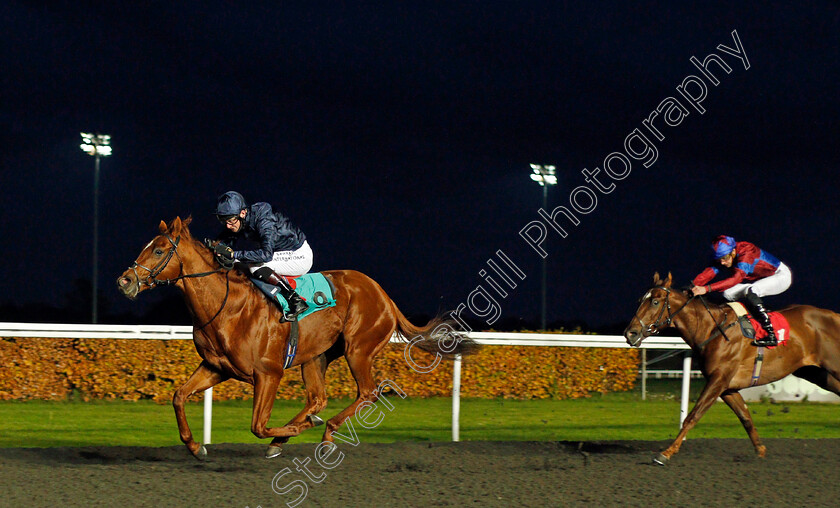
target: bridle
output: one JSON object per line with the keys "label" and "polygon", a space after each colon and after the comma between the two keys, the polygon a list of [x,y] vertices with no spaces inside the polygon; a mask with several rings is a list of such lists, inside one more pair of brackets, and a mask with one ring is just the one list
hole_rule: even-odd
{"label": "bridle", "polygon": [[[181,280],[189,278],[199,278],[226,271],[226,291],[224,299],[220,308],[210,320],[198,327],[198,331],[202,329],[215,319],[221,312],[226,304],[229,294],[230,278],[229,280],[230,269],[221,267],[216,270],[192,274],[181,274],[176,277],[168,279],[158,279],[157,276],[167,267],[173,256],[177,256],[183,272],[183,261],[177,251],[178,246],[181,238],[180,235],[173,240],[169,234],[165,234],[166,238],[172,246],[165,258],[160,261],[154,268],[149,268],[135,261],[129,268],[134,274],[139,284],[145,285],[151,288],[160,285],[165,286],[174,284]],[[149,272],[145,279],[141,279],[137,272],[137,268],[141,268]]]}
{"label": "bridle", "polygon": [[[149,268],[135,261],[129,268],[134,274],[139,283],[148,286],[152,288],[158,285],[170,285],[183,278],[183,276],[173,279],[158,280],[156,277],[164,270],[174,255],[177,254],[177,248],[180,241],[180,235],[174,241],[167,233],[166,237],[172,246],[166,257],[162,260],[153,268]],[[137,272],[136,268],[141,268],[150,273],[145,279],[141,279]],[[179,260],[180,262],[180,255],[178,255]]]}
{"label": "bridle", "polygon": [[[642,329],[642,339],[646,338],[650,336],[659,334],[661,330],[668,327],[672,324],[674,317],[678,315],[695,297],[695,295],[691,295],[682,306],[675,311],[672,311],[670,299],[671,293],[671,288],[663,286],[655,286],[648,291],[645,296],[642,297],[641,302],[650,297],[653,290],[658,289],[665,291],[665,305],[662,305],[655,321],[646,326],[644,322],[638,315],[638,308],[634,318],[640,322]],[[667,309],[667,316],[664,314]]]}

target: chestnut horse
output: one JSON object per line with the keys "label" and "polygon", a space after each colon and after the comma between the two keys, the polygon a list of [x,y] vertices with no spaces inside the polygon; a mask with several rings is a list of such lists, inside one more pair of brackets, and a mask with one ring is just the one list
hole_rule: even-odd
{"label": "chestnut horse", "polygon": [[686,435],[719,397],[734,411],[744,427],[759,457],[765,457],[766,447],[762,445],[746,405],[738,390],[752,386],[770,383],[792,374],[840,395],[840,315],[831,311],[805,305],[793,305],[780,310],[791,326],[787,344],[765,350],[763,364],[758,379],[753,382],[753,373],[758,350],[741,332],[739,326],[730,326],[737,318],[730,306],[711,304],[702,297],[695,297],[672,287],[671,273],[664,281],[656,273],[654,277],[654,285],[643,297],[634,317],[623,333],[629,345],[636,347],[647,337],[667,328],[674,328],[690,347],[695,358],[701,359],[700,368],[707,382],[673,443],[653,460],[662,466],[677,452]]}
{"label": "chestnut horse", "polygon": [[[412,325],[377,283],[360,272],[345,270],[323,272],[335,288],[336,306],[314,313],[299,323],[299,340],[293,366],[300,366],[307,396],[304,409],[282,427],[267,427],[279,383],[284,373],[284,355],[291,324],[282,321],[282,312],[240,272],[221,268],[208,248],[191,236],[188,226],[191,220],[176,218],[168,225],[161,220],[158,235],[147,244],[133,265],[117,279],[119,290],[132,300],[141,292],[159,285],[174,284],[182,293],[194,321],[193,340],[202,361],[183,386],[174,393],[173,403],[181,439],[196,458],[205,458],[206,448],[194,440],[185,416],[184,403],[188,397],[231,378],[252,384],[254,388],[251,430],[259,438],[272,438],[266,457],[280,455],[282,443],[323,421],[315,415],[326,407],[325,372],[330,362],[344,355],[358,387],[357,400],[326,423],[323,441],[333,442],[332,434],[366,401],[375,402],[379,397],[372,375],[372,362],[396,332],[422,350],[448,358],[458,353],[469,354],[474,344],[455,332],[450,322],[437,318],[422,328]],[[437,342],[443,333],[444,343]]]}

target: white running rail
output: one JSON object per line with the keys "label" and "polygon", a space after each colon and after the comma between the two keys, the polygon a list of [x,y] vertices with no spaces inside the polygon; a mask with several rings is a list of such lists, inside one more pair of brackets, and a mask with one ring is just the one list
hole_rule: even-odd
{"label": "white running rail", "polygon": [[[7,338],[83,338],[151,340],[179,340],[192,339],[193,326],[60,324],[0,322],[0,337]],[[599,335],[481,332],[470,332],[468,337],[483,345],[516,345],[520,346],[630,348],[624,337]],[[452,429],[452,441],[459,441],[461,358],[458,354],[453,365]],[[688,346],[679,338],[654,336],[647,338],[641,347],[648,349],[680,349],[689,351]],[[680,427],[687,414],[691,359],[690,355],[686,354],[683,361],[680,419]],[[203,442],[208,445],[211,441],[212,397],[212,387],[204,391],[204,425]],[[401,339],[392,337],[391,342],[405,342]]]}

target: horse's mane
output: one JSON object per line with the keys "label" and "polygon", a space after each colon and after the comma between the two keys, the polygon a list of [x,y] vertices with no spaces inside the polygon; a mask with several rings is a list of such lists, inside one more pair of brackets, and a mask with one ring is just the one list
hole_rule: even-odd
{"label": "horse's mane", "polygon": [[[688,299],[687,303],[694,301],[702,305],[704,302],[710,308],[722,308],[726,307],[726,302],[717,301],[718,298],[710,299],[708,294],[704,295],[700,295],[692,297],[690,290],[692,286],[688,285],[677,287],[672,285],[667,287],[673,292],[678,293]],[[649,292],[664,287],[660,284],[655,284],[647,291]]]}
{"label": "horse's mane", "polygon": [[[211,249],[200,240],[194,238],[191,233],[188,226],[192,221],[192,217],[190,214],[186,219],[182,219],[182,227],[181,232],[182,240],[191,242],[200,256],[206,261],[212,265],[216,266],[220,266],[218,262],[213,255]],[[260,292],[252,283],[248,274],[235,267],[229,273],[230,281],[237,283],[245,283],[255,291]],[[174,222],[174,218],[170,223]]]}
{"label": "horse's mane", "polygon": [[710,298],[711,294],[708,293],[703,295],[693,296],[690,291],[692,286],[688,285],[687,286],[677,287],[672,287],[672,289],[681,293],[687,298],[687,305],[695,301],[699,304],[712,310],[726,310],[728,307],[726,301],[721,301],[720,295]]}

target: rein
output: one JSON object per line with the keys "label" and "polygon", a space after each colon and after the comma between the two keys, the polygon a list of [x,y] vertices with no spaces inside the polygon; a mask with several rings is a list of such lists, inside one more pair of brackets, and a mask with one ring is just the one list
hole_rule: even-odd
{"label": "rein", "polygon": [[[165,258],[152,269],[135,262],[129,267],[132,271],[137,279],[138,283],[146,285],[153,289],[156,286],[166,286],[174,284],[182,280],[190,278],[200,278],[224,271],[226,280],[226,292],[222,303],[218,311],[214,314],[212,318],[197,328],[197,330],[201,330],[215,320],[224,308],[228,299],[230,280],[229,278],[230,270],[223,267],[210,271],[191,274],[182,274],[173,278],[160,280],[156,278],[168,265],[174,255],[177,256],[183,271],[183,262],[177,250],[181,237],[179,236],[173,240],[167,233],[166,237],[172,246]],[[141,279],[137,272],[136,268],[142,268],[150,273],[145,279]]]}
{"label": "rein", "polygon": [[[199,331],[203,329],[213,321],[221,313],[225,306],[229,295],[229,284],[230,282],[229,278],[230,270],[226,270],[226,291],[225,296],[221,305],[219,309],[207,322],[202,325],[198,327],[196,331]],[[214,271],[209,273],[215,273]]]}
{"label": "rein", "polygon": [[701,297],[699,299],[703,304],[715,324],[716,331],[710,335],[708,339],[707,339],[699,345],[699,350],[702,351],[709,342],[721,335],[729,342],[729,339],[725,332],[725,330],[735,325],[735,320],[723,329],[722,325],[727,321],[727,314],[724,310],[723,316],[720,322],[717,321],[712,314],[711,310],[708,305],[705,298]]}

